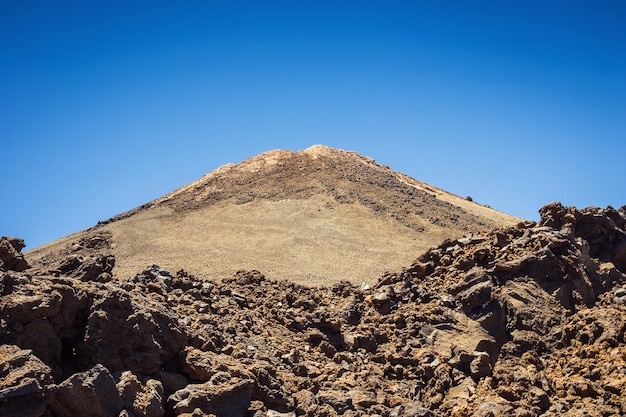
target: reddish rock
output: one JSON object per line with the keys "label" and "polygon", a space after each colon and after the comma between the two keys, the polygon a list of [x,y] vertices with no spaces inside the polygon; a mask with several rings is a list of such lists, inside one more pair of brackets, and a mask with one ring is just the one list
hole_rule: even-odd
{"label": "reddish rock", "polygon": [[22,239],[3,236],[4,237],[0,237],[0,271],[6,271],[10,270],[20,272],[29,268],[30,266],[21,253],[21,251],[25,246],[24,240]]}
{"label": "reddish rock", "polygon": [[124,403],[119,395],[113,378],[107,369],[101,365],[97,365],[88,371],[75,374],[60,384],[56,393],[49,406],[57,417],[87,416],[100,417],[116,417],[124,407]]}
{"label": "reddish rock", "polygon": [[[488,234],[451,240],[425,253],[409,268],[384,275],[377,283],[360,287],[344,282],[329,288],[310,288],[292,283],[271,281],[257,271],[240,271],[233,278],[216,281],[204,280],[183,271],[174,274],[154,265],[125,282],[100,282],[34,268],[26,272],[6,271],[0,273],[0,371],[0,415],[66,416],[70,415],[161,416],[170,415],[268,415],[487,416],[620,415],[624,414],[626,376],[626,277],[620,255],[626,210],[574,209],[552,204],[544,209],[541,225],[528,222]],[[82,242],[76,253],[86,257],[87,250],[106,241]],[[69,266],[80,258],[68,258]]]}
{"label": "reddish rock", "polygon": [[217,417],[238,417],[243,416],[248,409],[251,403],[253,384],[252,380],[232,380],[217,384],[210,382],[202,384],[191,384],[171,395],[168,400],[168,404],[173,410],[176,415],[188,413],[193,413],[197,409],[206,414],[213,414]]}
{"label": "reddish rock", "polygon": [[35,417],[44,416],[51,396],[54,395],[54,389],[51,369],[34,356],[31,350],[24,350],[14,345],[0,345],[0,415],[4,417]]}

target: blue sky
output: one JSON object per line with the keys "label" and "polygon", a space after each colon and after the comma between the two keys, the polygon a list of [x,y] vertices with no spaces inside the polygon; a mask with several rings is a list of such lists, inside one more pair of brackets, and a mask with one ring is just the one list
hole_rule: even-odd
{"label": "blue sky", "polygon": [[317,143],[357,151],[410,176],[513,215],[538,220],[537,210],[550,200],[578,206],[626,205],[626,24],[626,4],[622,1],[428,1],[105,1],[0,1],[0,132],[3,196],[0,206],[0,234],[25,238],[28,249],[90,226],[160,196],[228,162],[237,162],[269,149],[299,150]]}

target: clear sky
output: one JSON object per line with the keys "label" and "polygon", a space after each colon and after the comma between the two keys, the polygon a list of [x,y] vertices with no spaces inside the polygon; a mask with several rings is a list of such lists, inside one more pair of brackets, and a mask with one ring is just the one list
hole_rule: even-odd
{"label": "clear sky", "polygon": [[626,205],[626,3],[622,1],[324,1],[209,1],[53,1],[5,0],[0,2],[0,151],[2,174],[0,234],[22,237],[31,248],[82,229],[165,194],[226,163],[237,162],[269,149],[299,150],[316,143],[359,152],[412,177],[517,216],[537,220],[539,207],[553,200],[581,207]]}

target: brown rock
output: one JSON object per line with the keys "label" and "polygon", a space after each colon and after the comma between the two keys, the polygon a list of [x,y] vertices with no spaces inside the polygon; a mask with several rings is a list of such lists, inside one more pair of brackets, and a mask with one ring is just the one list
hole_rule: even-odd
{"label": "brown rock", "polygon": [[254,384],[252,380],[232,380],[215,385],[211,382],[207,382],[203,384],[191,384],[181,390],[177,391],[168,398],[168,405],[173,409],[175,414],[192,413],[197,409],[201,410],[204,414],[214,414],[218,417],[238,417],[243,416],[250,406]]}
{"label": "brown rock", "polygon": [[540,388],[535,386],[531,386],[529,390],[530,398],[531,405],[539,409],[542,413],[548,410],[550,406],[550,398],[548,394],[544,390]]}
{"label": "brown rock", "polygon": [[115,265],[115,259],[112,255],[104,254],[85,256],[81,255],[71,255],[59,266],[59,270],[62,274],[85,281],[108,282],[112,280],[112,271]]}
{"label": "brown rock", "polygon": [[6,271],[10,270],[18,272],[24,271],[30,267],[21,253],[21,250],[25,247],[24,240],[22,239],[4,236],[0,238],[0,271]]}
{"label": "brown rock", "polygon": [[491,374],[491,360],[489,354],[485,352],[473,352],[473,358],[470,364],[470,372],[473,378],[476,380]]}
{"label": "brown rock", "polygon": [[117,384],[117,388],[121,398],[124,402],[124,408],[132,413],[136,417],[161,417],[165,414],[164,403],[164,390],[161,382],[154,379],[148,379],[144,382],[140,381],[138,377],[129,371],[122,373],[120,380]]}
{"label": "brown rock", "polygon": [[97,365],[88,371],[75,374],[60,384],[50,406],[56,416],[61,417],[72,417],[78,415],[100,417],[117,417],[125,405],[119,395],[113,378],[107,369],[101,365]]}
{"label": "brown rock", "polygon": [[377,397],[376,393],[371,391],[356,390],[352,390],[348,392],[348,396],[352,399],[352,403],[358,408],[366,409],[377,403]]}
{"label": "brown rock", "polygon": [[79,352],[84,363],[100,363],[115,371],[130,370],[139,374],[151,375],[161,369],[163,363],[178,354],[186,342],[186,338],[172,313],[162,308],[154,308],[145,302],[141,304],[133,299],[130,293],[120,289],[116,289],[105,294],[103,298],[93,305],[87,323],[87,329],[84,341],[84,349]]}
{"label": "brown rock", "polygon": [[23,350],[13,345],[1,345],[0,350],[0,415],[4,417],[36,417],[43,416],[46,412],[47,403],[53,394],[53,382],[50,368],[43,363],[29,350]]}
{"label": "brown rock", "polygon": [[476,284],[458,294],[457,299],[465,312],[468,313],[487,304],[491,299],[493,288],[493,284],[489,281],[485,281]]}
{"label": "brown rock", "polygon": [[338,391],[319,391],[315,397],[315,402],[319,405],[326,405],[331,407],[337,414],[342,415],[347,411],[353,409],[353,402],[351,397],[347,393],[343,393]]}
{"label": "brown rock", "polygon": [[582,397],[595,397],[599,395],[597,387],[590,381],[582,379],[584,380],[576,380],[572,382],[568,391],[569,395],[574,395]]}
{"label": "brown rock", "polygon": [[343,340],[346,349],[352,351],[356,351],[359,349],[363,349],[369,352],[373,352],[377,349],[378,345],[376,341],[374,336],[370,334],[358,333],[351,334],[343,334]]}
{"label": "brown rock", "polygon": [[17,339],[17,344],[22,347],[28,349],[32,349],[35,354],[45,363],[50,364],[55,364],[59,362],[61,358],[62,347],[62,343],[58,333],[50,321],[43,318],[37,318],[24,326]]}
{"label": "brown rock", "polygon": [[7,297],[3,297],[0,301],[0,309],[10,322],[18,322],[24,324],[28,323],[37,318],[42,318],[55,316],[60,311],[62,296],[56,291],[47,292],[47,288],[41,288],[42,291],[30,291],[21,292],[18,287],[13,295]]}
{"label": "brown rock", "polygon": [[422,405],[424,404],[416,403],[411,403],[409,402],[396,407],[390,414],[390,417],[437,417],[440,415],[430,410]]}

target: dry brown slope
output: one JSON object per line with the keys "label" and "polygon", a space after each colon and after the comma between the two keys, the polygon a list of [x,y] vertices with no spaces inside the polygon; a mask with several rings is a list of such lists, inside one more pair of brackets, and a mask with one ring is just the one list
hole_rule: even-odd
{"label": "dry brown slope", "polygon": [[30,259],[51,261],[68,248],[80,252],[84,246],[76,242],[94,234],[111,237],[103,246],[116,257],[115,275],[126,278],[154,262],[170,270],[187,269],[200,277],[221,278],[241,269],[259,269],[271,277],[315,285],[348,279],[354,282],[373,281],[382,273],[410,264],[418,254],[446,239],[517,223],[519,219],[469,201],[396,172],[356,153],[316,145],[303,151],[294,152],[279,150],[266,152],[237,164],[229,164],[215,170],[196,181],[142,206],[117,216],[93,228],[29,252]]}

